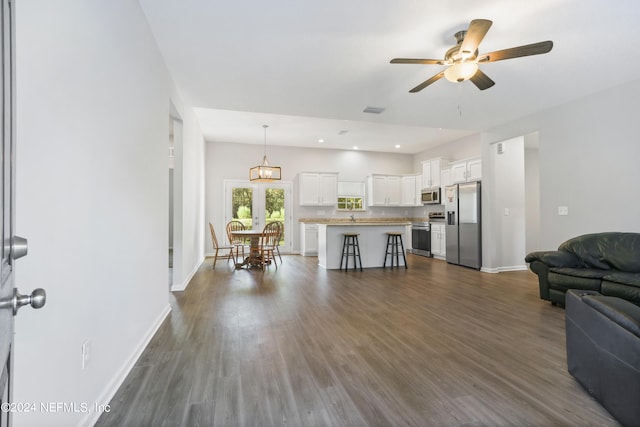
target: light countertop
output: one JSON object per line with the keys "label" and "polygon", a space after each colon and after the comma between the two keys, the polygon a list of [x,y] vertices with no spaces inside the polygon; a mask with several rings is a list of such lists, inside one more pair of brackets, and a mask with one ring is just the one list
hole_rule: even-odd
{"label": "light countertop", "polygon": [[301,218],[298,222],[304,223],[315,224],[338,225],[346,225],[350,226],[365,225],[371,226],[372,225],[410,225],[414,219],[408,218],[358,218],[354,221],[352,221],[348,218]]}
{"label": "light countertop", "polygon": [[378,221],[374,222],[360,221],[362,222],[339,222],[317,223],[321,225],[332,226],[406,226],[411,225],[411,221],[397,222],[396,221],[382,222]]}

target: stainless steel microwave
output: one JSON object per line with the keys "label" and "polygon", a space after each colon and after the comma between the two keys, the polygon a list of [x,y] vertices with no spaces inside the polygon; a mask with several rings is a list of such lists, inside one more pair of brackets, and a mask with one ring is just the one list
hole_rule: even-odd
{"label": "stainless steel microwave", "polygon": [[421,199],[423,204],[440,204],[440,189],[439,187],[437,188],[423,189],[421,195],[422,193]]}

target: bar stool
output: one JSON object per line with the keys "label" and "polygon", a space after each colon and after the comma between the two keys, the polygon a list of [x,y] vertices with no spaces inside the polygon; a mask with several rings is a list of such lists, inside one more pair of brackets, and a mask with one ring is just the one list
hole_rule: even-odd
{"label": "bar stool", "polygon": [[387,256],[391,254],[391,267],[393,270],[394,262],[394,255],[396,262],[396,266],[399,267],[399,249],[400,247],[404,262],[405,268],[408,268],[407,265],[401,232],[386,232],[387,236],[387,245],[383,267],[384,269],[386,266]]}
{"label": "bar stool", "polygon": [[360,255],[359,243],[358,239],[359,233],[343,233],[343,243],[342,256],[340,266],[341,271],[343,262],[345,262],[345,271],[349,270],[348,269],[348,261],[350,256],[354,257],[353,258],[353,268],[356,269],[357,268],[356,257],[360,264],[360,271],[362,271],[362,263]]}

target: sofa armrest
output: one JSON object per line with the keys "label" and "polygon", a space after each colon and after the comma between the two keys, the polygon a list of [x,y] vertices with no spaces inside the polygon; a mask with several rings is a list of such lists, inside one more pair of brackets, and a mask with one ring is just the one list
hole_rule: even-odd
{"label": "sofa armrest", "polygon": [[582,266],[582,262],[577,256],[572,253],[563,251],[538,251],[527,254],[524,260],[528,263],[532,263],[538,261],[545,264],[549,267],[563,267],[578,268]]}
{"label": "sofa armrest", "polygon": [[550,296],[548,278],[549,267],[543,262],[534,260],[529,265],[532,272],[536,274],[538,277],[540,296],[541,299],[546,300],[550,300]]}

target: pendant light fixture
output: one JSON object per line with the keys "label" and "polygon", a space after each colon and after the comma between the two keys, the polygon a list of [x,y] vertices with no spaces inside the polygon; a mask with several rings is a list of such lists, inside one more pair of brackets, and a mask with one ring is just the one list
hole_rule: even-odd
{"label": "pendant light fixture", "polygon": [[270,182],[278,180],[281,180],[281,168],[276,166],[269,166],[267,159],[266,150],[266,134],[268,125],[263,125],[264,131],[264,154],[262,164],[254,167],[250,169],[250,182]]}

